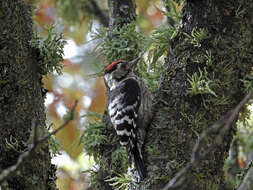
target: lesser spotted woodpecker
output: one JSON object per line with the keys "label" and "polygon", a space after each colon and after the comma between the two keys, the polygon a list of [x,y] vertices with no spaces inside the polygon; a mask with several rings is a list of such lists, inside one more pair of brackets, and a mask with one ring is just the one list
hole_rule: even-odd
{"label": "lesser spotted woodpecker", "polygon": [[141,149],[145,136],[146,127],[148,126],[152,117],[152,112],[151,108],[152,104],[152,96],[148,89],[140,78],[135,75],[133,71],[137,64],[139,57],[129,62],[121,60],[112,63],[106,67],[104,75],[104,79],[107,90],[107,109],[111,122],[115,129],[121,145],[126,146],[129,158],[129,161],[133,159],[138,176],[139,180],[142,180],[146,176],[143,159],[141,153]]}

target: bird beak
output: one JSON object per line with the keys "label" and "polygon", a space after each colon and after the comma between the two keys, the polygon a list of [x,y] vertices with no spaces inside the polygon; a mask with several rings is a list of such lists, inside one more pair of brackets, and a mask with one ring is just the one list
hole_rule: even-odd
{"label": "bird beak", "polygon": [[137,64],[140,59],[140,57],[137,58],[129,62],[129,64],[131,68],[135,68]]}

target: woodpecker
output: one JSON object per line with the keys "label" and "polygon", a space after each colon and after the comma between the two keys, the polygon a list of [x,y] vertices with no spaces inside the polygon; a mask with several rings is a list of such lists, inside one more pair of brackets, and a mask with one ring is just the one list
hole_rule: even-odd
{"label": "woodpecker", "polygon": [[121,145],[127,148],[128,155],[130,163],[133,159],[138,176],[138,179],[141,180],[146,176],[143,159],[141,153],[141,147],[144,142],[146,128],[149,124],[152,117],[152,95],[142,80],[137,76],[133,72],[140,58],[137,58],[129,62],[121,60],[115,61],[105,68],[104,77],[104,81],[106,86],[107,92],[106,105],[109,116],[112,124],[115,129]]}

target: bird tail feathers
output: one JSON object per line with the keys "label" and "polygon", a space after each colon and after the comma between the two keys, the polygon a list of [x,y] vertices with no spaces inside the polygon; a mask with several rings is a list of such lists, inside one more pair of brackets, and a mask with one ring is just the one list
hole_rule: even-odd
{"label": "bird tail feathers", "polygon": [[138,145],[134,146],[133,150],[132,150],[134,161],[135,167],[137,171],[138,175],[140,179],[141,182],[146,176],[145,168],[144,163],[140,155],[140,153],[137,146]]}

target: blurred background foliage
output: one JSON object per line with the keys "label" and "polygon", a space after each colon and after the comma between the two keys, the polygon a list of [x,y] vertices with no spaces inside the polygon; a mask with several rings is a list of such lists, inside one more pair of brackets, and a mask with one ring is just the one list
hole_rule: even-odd
{"label": "blurred background foliage", "polygon": [[[56,32],[61,33],[66,41],[64,48],[64,57],[62,74],[58,75],[56,71],[46,75],[43,79],[44,86],[48,91],[45,101],[48,125],[53,129],[57,128],[64,120],[64,116],[71,107],[76,99],[78,101],[78,105],[75,111],[75,119],[66,127],[57,134],[50,144],[52,153],[54,157],[52,161],[58,168],[57,174],[58,178],[57,184],[60,190],[76,190],[88,188],[89,182],[89,175],[86,171],[93,167],[96,160],[96,153],[93,153],[91,147],[94,148],[101,142],[107,140],[102,138],[98,139],[96,135],[103,126],[100,120],[105,108],[105,88],[102,76],[103,68],[108,64],[107,60],[111,61],[115,58],[109,42],[106,36],[106,28],[108,25],[108,8],[107,1],[91,0],[22,0],[27,3],[31,4],[33,8],[33,17],[35,28],[42,37],[47,38],[47,27],[53,25]],[[168,39],[173,39],[177,34],[177,25],[180,19],[180,12],[183,5],[183,1],[162,0],[136,0],[138,20],[122,34],[122,38],[128,39],[130,45],[132,40],[137,40],[139,45],[137,53],[146,48],[149,52],[144,55],[145,61],[140,62],[138,72],[153,91],[157,88],[159,79],[160,78],[165,55],[170,46]],[[253,150],[253,138],[248,138],[252,132],[252,126],[249,130],[243,127],[238,134],[238,139],[241,139],[242,144],[246,144],[244,149],[247,153]],[[91,142],[83,141],[92,127],[94,136],[88,138]],[[127,46],[122,45],[123,57],[129,51]],[[246,162],[245,152],[238,159],[243,162]],[[244,135],[248,135],[246,143]],[[96,122],[96,125],[91,125],[92,122]],[[252,125],[252,119],[248,122]]]}

